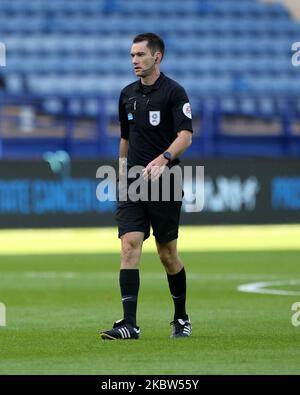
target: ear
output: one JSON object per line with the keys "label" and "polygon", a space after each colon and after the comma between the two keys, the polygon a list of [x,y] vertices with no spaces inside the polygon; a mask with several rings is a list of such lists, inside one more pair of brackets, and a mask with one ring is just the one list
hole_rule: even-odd
{"label": "ear", "polygon": [[155,63],[156,63],[160,60],[161,60],[160,52],[157,52],[155,56]]}

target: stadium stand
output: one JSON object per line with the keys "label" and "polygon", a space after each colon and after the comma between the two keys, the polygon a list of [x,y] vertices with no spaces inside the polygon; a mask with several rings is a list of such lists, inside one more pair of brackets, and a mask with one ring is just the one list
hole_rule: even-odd
{"label": "stadium stand", "polygon": [[[298,94],[300,87],[299,68],[293,67],[291,45],[300,40],[300,23],[292,18],[287,7],[279,2],[216,0],[172,0],[144,2],[136,0],[94,0],[54,1],[38,0],[27,2],[20,0],[0,0],[0,36],[7,49],[7,67],[0,70],[5,83],[7,95],[15,98],[16,104],[25,95],[32,95],[40,99],[39,113],[62,115],[66,110],[77,116],[96,117],[101,106],[101,125],[108,121],[107,129],[110,134],[115,127],[117,105],[114,104],[122,87],[134,79],[128,53],[133,36],[142,31],[155,31],[165,39],[168,52],[161,69],[185,86],[192,100],[197,125],[210,129],[210,122],[196,119],[214,102],[214,112],[221,111],[224,116],[237,114],[251,116],[263,116],[278,118],[278,107],[285,96],[292,104],[284,107],[293,112],[288,125],[280,118],[277,122],[283,123],[282,136],[298,134],[299,104]],[[267,120],[263,119],[261,132],[268,135]],[[11,131],[2,127],[3,138],[11,136]],[[194,151],[204,153],[199,142]],[[206,97],[213,98],[209,104],[202,102]],[[67,106],[62,97],[70,97]],[[205,120],[210,117],[204,114]],[[296,121],[296,126],[290,123]]]}

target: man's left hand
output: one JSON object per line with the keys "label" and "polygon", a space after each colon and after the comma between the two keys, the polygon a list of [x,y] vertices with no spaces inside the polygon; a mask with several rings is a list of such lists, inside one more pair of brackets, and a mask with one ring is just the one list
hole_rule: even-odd
{"label": "man's left hand", "polygon": [[143,171],[143,176],[145,180],[149,180],[154,181],[158,180],[161,175],[163,172],[168,162],[168,160],[161,154],[147,165],[145,169]]}

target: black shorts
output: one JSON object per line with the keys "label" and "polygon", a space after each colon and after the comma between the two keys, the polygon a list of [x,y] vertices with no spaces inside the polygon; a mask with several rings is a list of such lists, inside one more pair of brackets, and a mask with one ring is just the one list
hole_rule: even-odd
{"label": "black shorts", "polygon": [[144,232],[144,241],[150,236],[150,226],[152,226],[154,237],[160,243],[166,243],[178,238],[178,231],[182,201],[172,201],[168,202],[160,201],[147,202],[141,201],[134,202],[130,201],[120,202],[119,201],[116,213],[116,219],[118,224],[119,238],[126,233],[135,231]]}
{"label": "black shorts", "polygon": [[[116,220],[118,224],[119,236],[120,237],[126,233],[135,231],[144,232],[144,240],[148,238],[150,234],[150,226],[152,226],[154,236],[159,243],[165,243],[178,238],[178,232],[181,209],[182,204],[182,200],[176,200],[172,191],[174,187],[174,181],[172,177],[171,184],[170,201],[163,201],[160,194],[159,201],[146,201],[140,200],[135,202],[130,200],[123,201],[119,201],[116,212]],[[183,198],[182,183],[178,184],[179,191],[181,191],[181,199]],[[150,197],[151,182],[148,182],[149,195]]]}

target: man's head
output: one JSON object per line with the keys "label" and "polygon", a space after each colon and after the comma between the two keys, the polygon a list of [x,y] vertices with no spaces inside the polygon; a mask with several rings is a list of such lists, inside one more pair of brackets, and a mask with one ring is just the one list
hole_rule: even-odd
{"label": "man's head", "polygon": [[158,68],[164,54],[164,48],[165,48],[163,40],[157,35],[153,33],[143,33],[136,36],[133,41],[131,52],[132,61],[136,75],[140,77],[144,77],[148,76],[152,74],[156,68]]}

